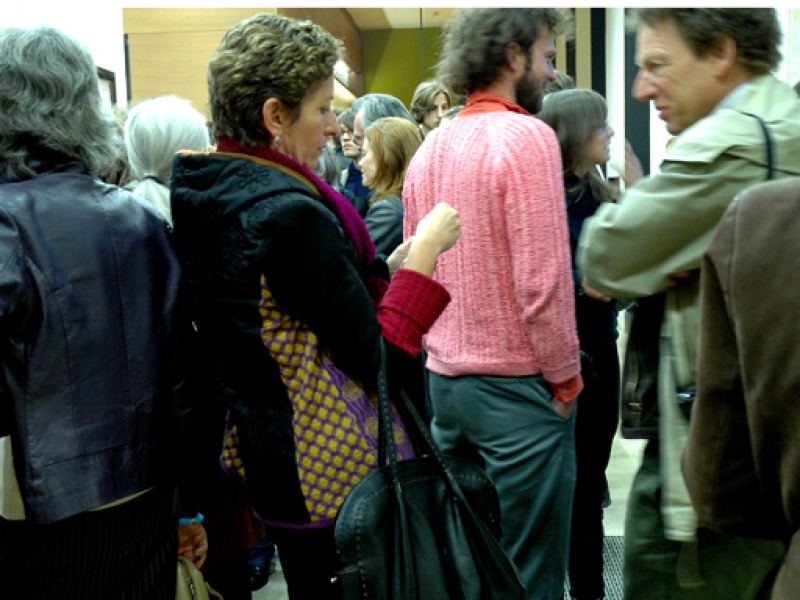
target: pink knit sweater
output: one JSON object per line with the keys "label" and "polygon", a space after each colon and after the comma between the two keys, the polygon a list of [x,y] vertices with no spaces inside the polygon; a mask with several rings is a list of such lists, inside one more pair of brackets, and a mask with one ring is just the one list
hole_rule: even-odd
{"label": "pink knit sweater", "polygon": [[551,383],[565,382],[580,372],[563,178],[559,146],[553,130],[533,117],[505,111],[458,117],[449,126],[432,131],[413,158],[404,181],[405,237],[412,235],[419,220],[439,202],[446,201],[459,211],[463,233],[454,247],[439,258],[434,276],[450,293],[453,299],[426,336],[425,346],[429,354],[427,366],[434,372],[446,376],[476,375],[525,376],[541,374]]}

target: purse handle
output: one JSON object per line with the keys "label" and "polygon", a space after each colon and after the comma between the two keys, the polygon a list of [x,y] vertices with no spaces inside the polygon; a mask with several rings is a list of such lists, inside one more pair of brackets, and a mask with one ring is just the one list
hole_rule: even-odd
{"label": "purse handle", "polygon": [[[391,484],[395,491],[398,501],[402,504],[402,487],[399,480],[398,471],[398,459],[396,443],[394,438],[391,417],[391,402],[388,384],[388,367],[385,340],[381,337],[380,343],[381,363],[378,379],[379,413],[380,417],[379,426],[379,464],[384,466],[387,456],[391,473]],[[404,390],[400,389],[400,397],[404,405],[403,407],[410,417],[410,422],[404,422],[410,436],[412,427],[418,435],[425,454],[432,456],[439,468],[440,473],[448,488],[464,505],[477,521],[481,521],[472,511],[465,497],[452,472],[444,460],[444,456],[434,440],[430,431]]]}
{"label": "purse handle", "polygon": [[768,170],[766,180],[768,181],[773,179],[774,175],[774,148],[771,135],[770,134],[769,129],[765,121],[759,116],[750,112],[738,111],[743,114],[751,117],[757,120],[762,130],[765,141],[767,168]]}
{"label": "purse handle", "polygon": [[[398,470],[398,458],[391,417],[391,402],[388,384],[388,367],[385,341],[381,335],[380,343],[381,365],[378,378],[379,414],[379,448],[386,448],[381,451],[379,464],[384,466],[387,456],[389,460],[389,485],[392,489],[397,503],[397,529],[401,537],[402,556],[412,556],[410,529],[403,489]],[[474,511],[464,495],[453,473],[446,463],[443,454],[437,446],[427,425],[422,419],[405,391],[401,387],[399,395],[409,418],[405,424],[410,436],[412,429],[417,431],[427,454],[433,457],[441,479],[452,496],[465,526],[479,537],[488,538],[494,535],[486,524]],[[403,572],[404,590],[392,590],[392,597],[404,597],[405,590],[417,590],[416,575],[412,565],[403,563]],[[519,581],[520,590],[524,588],[516,570],[510,560],[506,559],[513,572]]]}

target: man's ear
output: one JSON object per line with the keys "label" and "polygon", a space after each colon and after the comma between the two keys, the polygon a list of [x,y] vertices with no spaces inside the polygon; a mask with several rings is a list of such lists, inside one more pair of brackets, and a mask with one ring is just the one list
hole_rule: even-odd
{"label": "man's ear", "polygon": [[286,124],[285,110],[281,102],[277,98],[273,97],[265,101],[262,107],[262,123],[265,129],[273,139],[282,133],[283,128]]}
{"label": "man's ear", "polygon": [[[506,64],[510,70],[515,71],[519,68],[520,64],[524,68],[525,63],[524,60],[524,54],[521,48],[517,42],[508,42],[506,49]],[[519,61],[521,57],[522,62]]]}
{"label": "man's ear", "polygon": [[713,46],[710,51],[709,57],[712,61],[715,74],[720,78],[724,78],[737,63],[737,46],[735,40],[729,37],[724,37]]}

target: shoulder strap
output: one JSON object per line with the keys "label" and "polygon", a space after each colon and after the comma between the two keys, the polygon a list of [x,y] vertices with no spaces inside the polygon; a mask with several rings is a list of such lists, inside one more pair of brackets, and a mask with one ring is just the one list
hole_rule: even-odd
{"label": "shoulder strap", "polygon": [[762,130],[765,141],[767,163],[768,171],[766,180],[772,180],[774,175],[773,148],[772,139],[767,124],[762,118],[755,114],[742,111],[739,111],[743,114],[751,117],[757,120]]}

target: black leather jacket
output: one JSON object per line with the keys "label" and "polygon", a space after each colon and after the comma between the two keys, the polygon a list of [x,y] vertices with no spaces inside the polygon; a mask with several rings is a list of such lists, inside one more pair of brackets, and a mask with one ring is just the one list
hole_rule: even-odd
{"label": "black leather jacket", "polygon": [[23,181],[0,181],[0,435],[11,435],[15,468],[29,522],[49,523],[101,506],[156,485],[172,476],[172,445],[175,440],[173,321],[180,276],[168,224],[145,202],[119,188],[94,180],[79,163],[58,161],[62,164],[42,166],[38,176]]}

